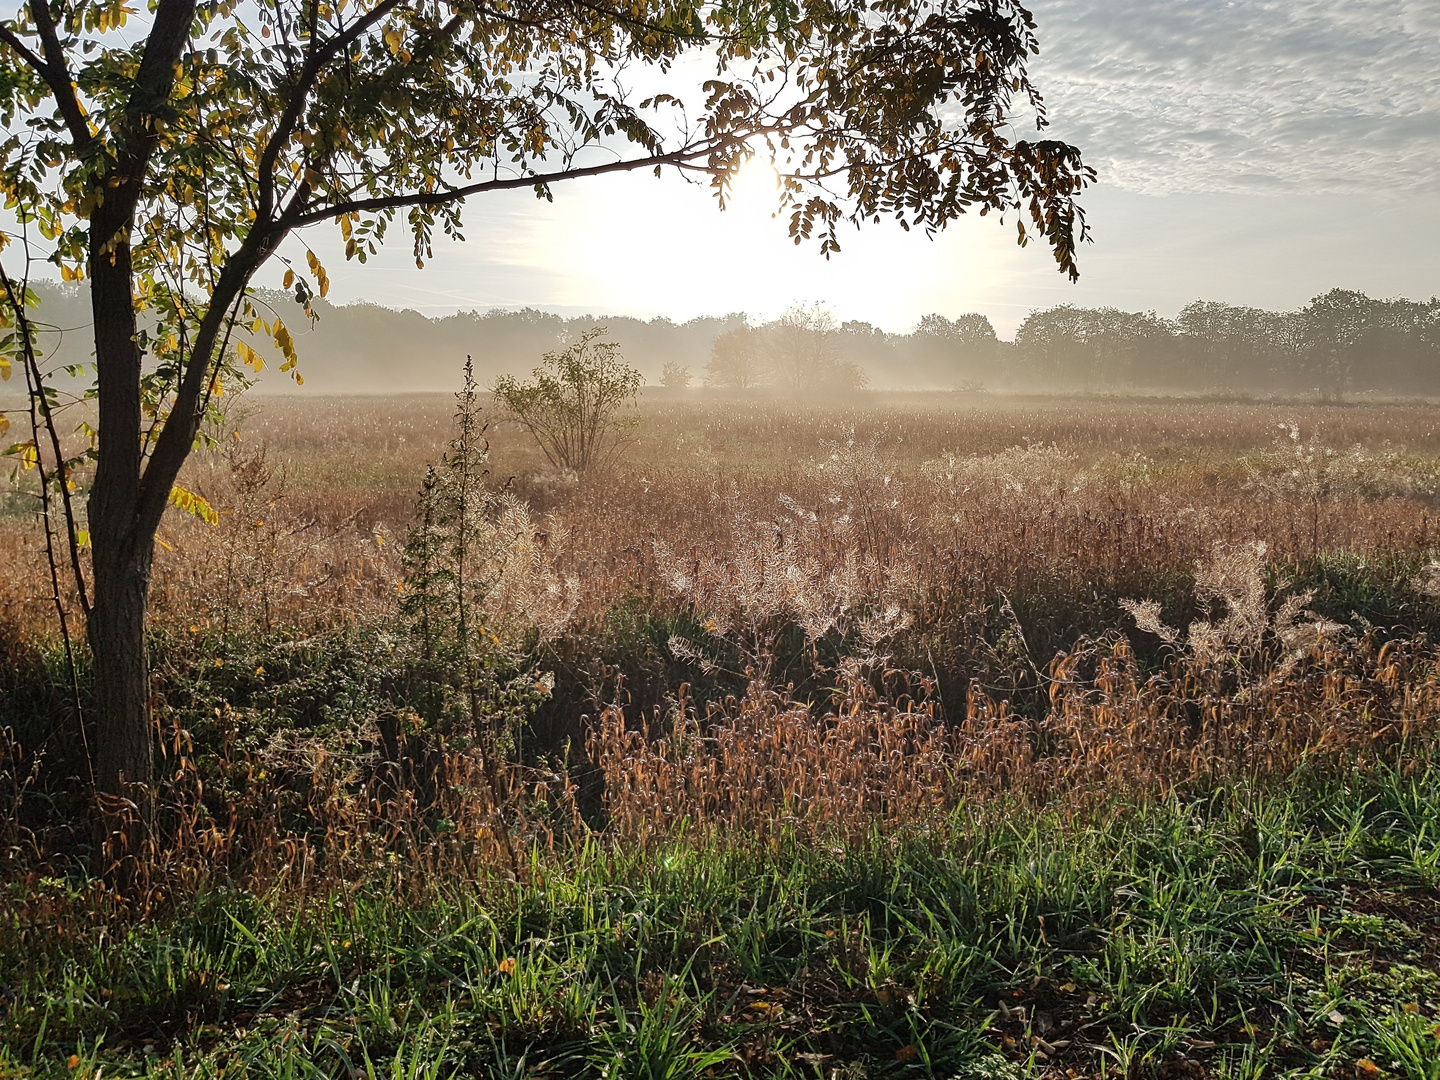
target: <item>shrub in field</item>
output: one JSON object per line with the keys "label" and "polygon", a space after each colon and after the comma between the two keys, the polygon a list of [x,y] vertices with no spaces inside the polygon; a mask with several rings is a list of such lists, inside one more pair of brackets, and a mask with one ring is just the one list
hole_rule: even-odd
{"label": "shrub in field", "polygon": [[521,382],[508,374],[495,382],[491,391],[508,416],[531,433],[553,467],[580,473],[609,459],[624,443],[626,435],[639,421],[625,413],[634,406],[643,377],[621,358],[619,342],[602,340],[606,329],[595,326],[565,350],[546,354],[528,382]]}
{"label": "shrub in field", "polygon": [[[714,645],[722,643],[740,655],[745,677],[764,687],[775,668],[778,644],[790,628],[798,627],[811,653],[827,637],[840,646],[840,666],[850,678],[883,659],[880,647],[911,621],[898,600],[907,582],[903,566],[877,557],[867,519],[848,506],[826,507],[825,517],[782,495],[779,514],[767,520],[730,505],[731,535],[723,550],[683,551],[658,538],[652,545],[658,570],[669,589],[693,609]],[[707,672],[717,667],[714,648],[674,635],[668,645],[676,659],[698,663]]]}
{"label": "shrub in field", "polygon": [[[559,633],[574,607],[575,582],[561,581],[542,552],[543,546],[527,507],[508,492],[497,492],[488,485],[488,444],[481,421],[472,366],[468,359],[455,417],[456,434],[439,465],[428,468],[404,555],[401,612],[408,618],[420,652],[419,702],[444,732],[472,739],[496,808],[503,804],[502,762],[526,718],[554,687],[553,677],[539,672],[526,658],[525,644],[534,634]],[[519,873],[511,850],[512,870]]]}
{"label": "shrub in field", "polygon": [[[1183,644],[1196,668],[1244,669],[1241,663],[1254,657],[1269,645],[1279,651],[1281,666],[1292,664],[1347,633],[1347,628],[1305,609],[1315,596],[1311,590],[1281,598],[1272,615],[1264,574],[1265,543],[1228,544],[1216,540],[1208,557],[1195,564],[1195,597],[1207,617],[1192,622]],[[1154,601],[1126,600],[1120,602],[1142,631],[1156,635],[1169,645],[1182,645],[1179,632],[1160,622],[1160,605]]]}
{"label": "shrub in field", "polygon": [[663,365],[661,380],[661,384],[668,389],[686,389],[692,381],[692,375],[688,368],[674,361],[668,361]]}

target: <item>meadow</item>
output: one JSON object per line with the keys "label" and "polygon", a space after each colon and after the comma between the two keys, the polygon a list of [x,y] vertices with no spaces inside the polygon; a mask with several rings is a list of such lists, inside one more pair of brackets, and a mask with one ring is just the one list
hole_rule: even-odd
{"label": "meadow", "polygon": [[1440,649],[1440,567],[1432,515],[1440,501],[1440,434],[1430,405],[885,393],[805,403],[709,392],[647,394],[631,439],[606,467],[578,476],[553,469],[522,430],[488,429],[484,699],[456,692],[441,665],[448,629],[430,625],[416,494],[455,436],[449,396],[241,399],[182,480],[217,510],[216,524],[174,510],[163,526],[152,594],[152,701],[165,779],[143,847],[123,850],[86,827],[83,657],[71,683],[37,529],[19,490],[0,514],[0,1076],[649,1077],[1244,1077],[1440,1078]]}

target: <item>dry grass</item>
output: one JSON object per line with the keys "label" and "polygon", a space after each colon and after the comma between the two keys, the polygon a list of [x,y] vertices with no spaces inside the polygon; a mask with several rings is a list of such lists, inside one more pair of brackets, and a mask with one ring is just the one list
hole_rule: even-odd
{"label": "dry grass", "polygon": [[[554,578],[581,582],[570,632],[541,655],[562,683],[525,770],[515,765],[502,807],[467,778],[476,766],[462,748],[422,754],[432,778],[418,788],[395,779],[406,708],[353,705],[343,746],[299,733],[236,745],[235,733],[276,713],[224,703],[206,730],[207,777],[227,777],[223,807],[187,778],[198,663],[254,666],[252,697],[265,689],[263,640],[280,632],[294,649],[345,626],[372,632],[377,665],[394,662],[401,544],[423,467],[445,449],[451,402],[439,397],[249,402],[242,440],[193,461],[185,482],[222,510],[218,528],[175,515],[164,526],[153,591],[155,627],[165,641],[157,715],[172,761],[170,825],[144,862],[174,873],[310,874],[311,845],[342,868],[356,851],[459,859],[478,874],[497,828],[531,830],[528,805],[539,800],[545,832],[579,814],[575,781],[557,762],[567,736],[603,772],[610,829],[640,840],[679,822],[750,833],[769,824],[856,832],[878,821],[919,821],[971,799],[1001,795],[1036,802],[1119,788],[1156,792],[1227,774],[1281,774],[1311,760],[1389,757],[1432,736],[1436,688],[1431,645],[1413,634],[1434,605],[1422,585],[1387,583],[1411,618],[1399,632],[1327,624],[1275,576],[1342,561],[1421,567],[1431,548],[1440,441],[1428,412],[1408,407],[881,397],[864,407],[805,408],[740,398],[649,401],[640,437],[618,468],[581,479],[553,476],[519,432],[492,431],[492,473],[542,513],[534,553]],[[14,517],[0,531],[0,583],[12,657],[52,633],[37,539]],[[613,612],[638,603],[660,636],[616,638]],[[458,848],[404,832],[436,816],[457,823]]]}

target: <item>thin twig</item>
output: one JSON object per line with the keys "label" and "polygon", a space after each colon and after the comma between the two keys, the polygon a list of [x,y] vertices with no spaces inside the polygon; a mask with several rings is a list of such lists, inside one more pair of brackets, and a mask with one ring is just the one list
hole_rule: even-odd
{"label": "thin twig", "polygon": [[[64,491],[66,482],[64,464],[34,353],[29,322],[23,311],[23,287],[18,298],[8,275],[0,266],[0,277],[3,281],[9,303],[16,315],[25,369],[31,431],[40,490],[41,515],[53,601],[65,651],[73,704],[85,759],[92,786],[95,781],[84,721],[83,708],[78,681],[78,672],[66,610],[60,590],[50,499],[51,477],[47,477],[39,443],[42,416],[49,431],[56,456],[55,478]],[[63,504],[73,544],[74,527],[68,496]],[[88,618],[89,611],[82,592],[81,599]],[[77,558],[75,569],[78,578],[80,572]]]}

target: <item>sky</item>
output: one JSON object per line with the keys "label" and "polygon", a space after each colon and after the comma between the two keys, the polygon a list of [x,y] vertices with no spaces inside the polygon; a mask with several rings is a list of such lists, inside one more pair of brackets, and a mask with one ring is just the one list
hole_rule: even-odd
{"label": "sky", "polygon": [[345,265],[331,227],[304,237],[325,259],[336,302],[365,300],[437,315],[460,310],[532,306],[569,315],[588,313],[688,318],[741,310],[763,320],[796,303],[824,302],[841,320],[863,320],[894,332],[907,332],[925,313],[983,312],[1007,338],[1030,311],[1062,303],[1174,313],[1198,297],[1285,310],[1337,285],[1383,296],[1427,298],[1440,292],[1440,0],[1033,0],[1042,50],[1031,69],[1049,108],[1052,135],[1078,144],[1100,179],[1083,199],[1094,237],[1080,252],[1081,281],[1070,285],[1042,243],[1019,249],[1012,224],[966,217],[932,240],[885,222],[842,236],[842,251],[826,261],[815,246],[794,247],[773,209],[773,176],[762,163],[746,167],[733,205],[722,214],[707,189],[671,176],[619,175],[555,186],[553,204],[519,191],[471,199],[463,244],[439,243],[425,270],[417,270],[402,232],[367,266]]}

